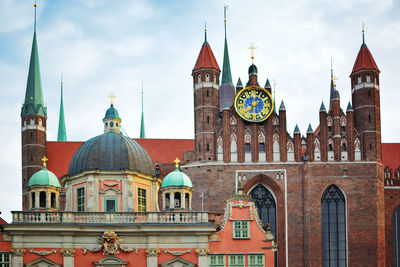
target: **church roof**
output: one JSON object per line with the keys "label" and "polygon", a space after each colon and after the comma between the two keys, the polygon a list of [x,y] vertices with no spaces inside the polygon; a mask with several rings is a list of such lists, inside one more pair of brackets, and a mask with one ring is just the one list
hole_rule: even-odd
{"label": "church roof", "polygon": [[55,174],[50,171],[44,166],[43,169],[33,174],[29,180],[28,184],[29,188],[31,186],[52,186],[56,187],[61,188],[61,186],[58,179]]}
{"label": "church roof", "polygon": [[161,187],[162,188],[171,187],[169,186],[186,187],[193,188],[192,182],[190,178],[184,173],[180,171],[178,167],[173,171],[171,172],[167,175],[165,177],[163,180]]}
{"label": "church roof", "polygon": [[[133,139],[143,146],[148,153],[155,164],[169,164],[176,158],[183,158],[183,152],[185,151],[194,149],[194,139]],[[49,158],[48,165],[48,169],[55,173],[58,177],[62,177],[63,175],[67,174],[70,163],[74,154],[84,142],[69,142],[47,141],[47,157]]]}
{"label": "church roof", "polygon": [[120,119],[117,109],[114,108],[113,104],[111,104],[110,108],[107,110],[105,115],[104,119],[109,118],[115,118]]}
{"label": "church roof", "polygon": [[382,163],[384,167],[389,166],[393,171],[396,169],[400,167],[400,143],[382,143]]}
{"label": "church roof", "polygon": [[117,133],[110,132],[92,138],[85,142],[75,153],[69,166],[68,175],[74,175],[87,170],[93,170],[97,169],[104,170],[130,170],[153,176],[155,175],[154,164],[146,150],[142,146],[132,139]]}
{"label": "church roof", "polygon": [[220,69],[209,44],[206,40],[202,46],[200,52],[193,70],[194,71],[201,69],[215,69],[220,72]]}
{"label": "church roof", "polygon": [[365,43],[363,43],[360,49],[353,67],[351,75],[352,74],[360,70],[376,70],[374,71],[380,72],[375,62],[373,57]]}

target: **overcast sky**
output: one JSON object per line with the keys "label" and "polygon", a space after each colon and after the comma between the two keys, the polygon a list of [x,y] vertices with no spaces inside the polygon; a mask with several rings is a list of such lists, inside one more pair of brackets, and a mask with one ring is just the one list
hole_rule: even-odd
{"label": "overcast sky", "polygon": [[[110,103],[107,97],[112,90],[117,97],[114,102],[122,120],[123,127],[130,137],[139,137],[140,123],[140,94],[142,80],[144,84],[144,105],[146,132],[148,138],[193,138],[193,93],[191,72],[204,39],[204,20],[208,23],[208,40],[221,69],[223,54],[223,5],[228,3],[228,39],[232,75],[235,85],[238,77],[247,82],[247,70],[251,63],[249,45],[255,43],[255,63],[258,68],[260,85],[264,85],[266,78],[276,81],[276,97],[278,105],[284,99],[287,111],[288,130],[292,133],[297,122],[304,135],[309,122],[314,130],[318,125],[318,111],[322,101],[328,106],[330,79],[330,58],[333,57],[333,66],[341,99],[341,105],[344,110],[351,97],[349,76],[362,41],[360,24],[366,23],[366,42],[380,70],[382,142],[400,142],[399,104],[400,92],[398,84],[400,59],[400,0],[370,0],[284,1],[280,0],[228,1],[203,0],[199,1],[117,1],[95,0],[73,1],[39,0],[37,12],[37,34],[44,99],[48,106],[47,140],[56,140],[57,134],[60,98],[60,74],[64,74],[64,101],[68,141],[84,141],[103,132],[102,118]],[[20,112],[25,93],[33,31],[33,1],[2,0],[0,5],[0,134],[1,159],[0,164],[0,215],[9,221],[11,217],[9,210],[21,210],[21,141]]]}

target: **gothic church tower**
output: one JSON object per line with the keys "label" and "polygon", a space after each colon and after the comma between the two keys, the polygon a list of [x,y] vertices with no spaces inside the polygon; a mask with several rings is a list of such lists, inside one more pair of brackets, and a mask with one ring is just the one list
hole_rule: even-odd
{"label": "gothic church tower", "polygon": [[350,76],[351,80],[352,100],[352,104],[354,111],[354,119],[355,129],[361,134],[361,142],[362,160],[382,161],[381,138],[380,107],[379,78],[380,72],[365,42],[364,33],[364,28],[363,31],[363,41]]}
{"label": "gothic church tower", "polygon": [[23,210],[27,210],[29,208],[29,204],[27,192],[29,179],[33,174],[42,169],[42,164],[41,160],[46,154],[46,131],[47,109],[44,105],[40,72],[39,61],[36,32],[36,9],[37,5],[35,2],[35,12],[34,31],[32,47],[30,61],[27,84],[25,96],[25,100],[22,107],[21,114],[22,147],[22,196]]}
{"label": "gothic church tower", "polygon": [[205,39],[192,73],[194,90],[195,128],[195,160],[202,161],[215,161],[215,151],[216,147],[215,140],[217,120],[219,117],[219,81],[220,69],[214,56],[210,46],[207,40],[207,29],[205,29]]}

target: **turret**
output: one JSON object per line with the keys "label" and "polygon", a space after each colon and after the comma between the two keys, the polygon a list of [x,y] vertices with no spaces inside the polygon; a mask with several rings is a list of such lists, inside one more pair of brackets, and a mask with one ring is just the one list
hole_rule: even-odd
{"label": "turret", "polygon": [[[121,134],[120,130],[121,124],[121,120],[118,113],[117,109],[114,108],[113,102],[111,99],[111,104],[110,108],[106,111],[104,119],[103,117],[104,129],[104,133],[116,133]],[[110,96],[111,98],[114,97],[112,93]]]}
{"label": "turret", "polygon": [[380,71],[365,42],[364,29],[362,30],[363,41],[350,75],[352,92],[352,106],[354,110],[354,122],[355,128],[361,136],[361,144],[362,160],[376,160],[380,162],[382,158],[381,145],[381,129],[380,114],[379,75]]}
{"label": "turret", "polygon": [[47,109],[44,105],[40,72],[36,28],[36,11],[37,5],[35,2],[34,15],[35,13],[33,39],[27,83],[25,97],[21,112],[22,149],[22,206],[23,210],[27,210],[29,206],[27,192],[28,180],[31,176],[42,168],[41,159],[46,156],[46,133]]}
{"label": "turret", "polygon": [[219,87],[218,85],[220,70],[207,39],[207,29],[205,29],[205,40],[202,46],[195,65],[192,72],[194,89],[195,129],[195,156],[197,161],[211,161],[215,160],[216,155],[215,137],[217,121],[219,117]]}

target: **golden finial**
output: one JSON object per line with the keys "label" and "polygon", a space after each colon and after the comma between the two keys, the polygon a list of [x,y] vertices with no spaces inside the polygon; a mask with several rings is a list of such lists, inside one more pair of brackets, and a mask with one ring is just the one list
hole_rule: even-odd
{"label": "golden finial", "polygon": [[46,167],[47,165],[48,158],[45,156],[42,158],[43,164],[43,166]]}
{"label": "golden finial", "polygon": [[179,164],[180,162],[179,158],[176,158],[174,161],[176,168],[179,168]]}
{"label": "golden finial", "polygon": [[333,78],[333,85],[336,86],[336,82],[338,79],[335,75]]}
{"label": "golden finial", "polygon": [[251,55],[252,63],[254,63],[254,49],[258,48],[254,46],[254,43],[250,43],[252,44],[247,48],[250,49],[251,49]]}
{"label": "golden finial", "polygon": [[113,105],[113,99],[116,98],[115,94],[112,92],[111,92],[108,97],[111,99],[111,105]]}
{"label": "golden finial", "polygon": [[365,36],[364,38],[365,27],[366,23],[364,22],[362,22],[362,32],[363,44],[365,44]]}

